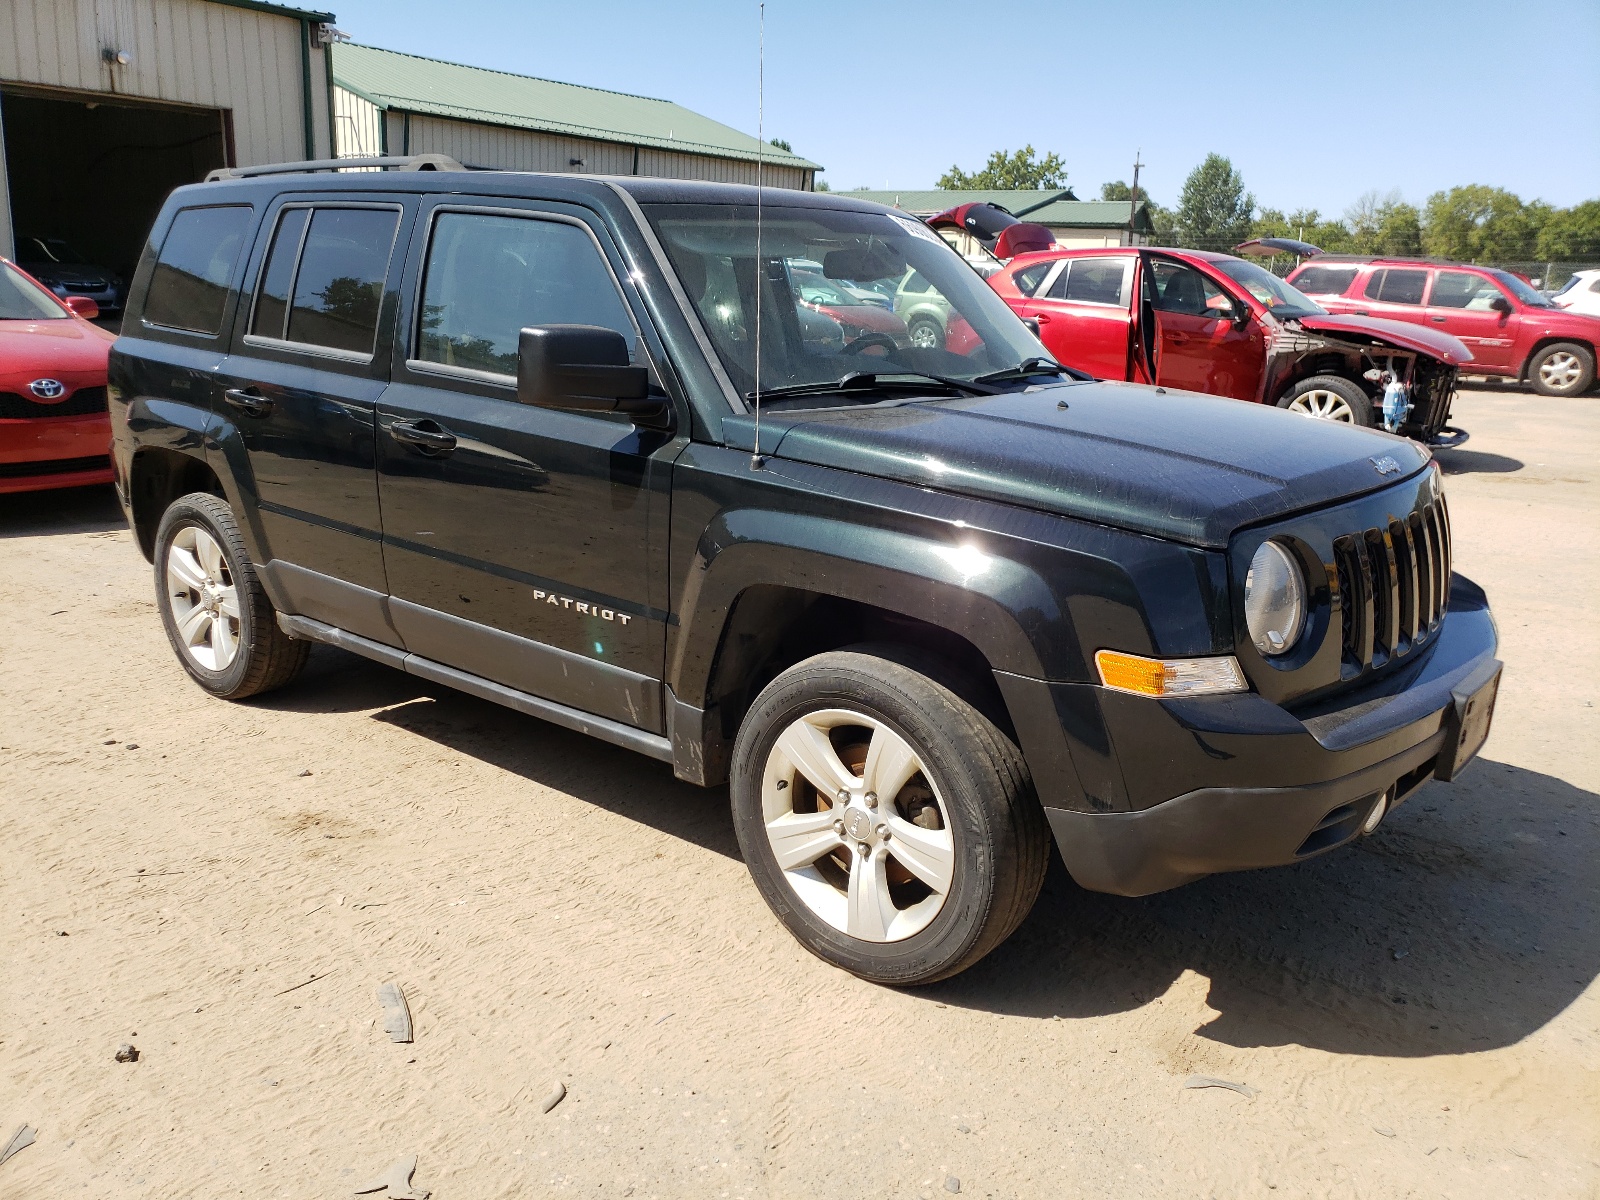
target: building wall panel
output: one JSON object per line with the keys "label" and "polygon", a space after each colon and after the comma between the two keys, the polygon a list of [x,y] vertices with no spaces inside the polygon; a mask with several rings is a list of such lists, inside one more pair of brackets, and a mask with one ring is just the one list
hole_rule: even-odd
{"label": "building wall panel", "polygon": [[383,113],[376,105],[345,89],[336,87],[334,91],[335,135],[336,157],[372,157],[382,154],[383,141],[381,131]]}
{"label": "building wall panel", "polygon": [[[232,110],[238,162],[243,165],[301,159],[306,153],[301,48],[304,30],[299,20],[197,0],[0,0],[0,81],[112,94]],[[323,49],[312,49],[312,112],[317,156],[331,155]],[[105,48],[126,51],[132,60],[127,66],[110,66],[100,56]]]}

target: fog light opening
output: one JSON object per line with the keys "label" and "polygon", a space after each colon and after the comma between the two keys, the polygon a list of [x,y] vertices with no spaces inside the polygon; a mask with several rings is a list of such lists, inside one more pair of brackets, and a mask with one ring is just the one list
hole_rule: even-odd
{"label": "fog light opening", "polygon": [[1389,809],[1394,795],[1394,789],[1392,788],[1377,799],[1361,826],[1361,832],[1363,836],[1372,834],[1383,820]]}

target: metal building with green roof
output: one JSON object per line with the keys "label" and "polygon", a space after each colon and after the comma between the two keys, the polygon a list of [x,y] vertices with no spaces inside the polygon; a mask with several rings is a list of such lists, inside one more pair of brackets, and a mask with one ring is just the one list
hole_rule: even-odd
{"label": "metal building with green roof", "polygon": [[669,101],[458,64],[349,43],[332,47],[336,144],[339,157],[433,152],[446,154],[469,166],[524,171],[660,176],[755,184],[758,157],[763,161],[762,180],[769,186],[810,190],[821,166]]}

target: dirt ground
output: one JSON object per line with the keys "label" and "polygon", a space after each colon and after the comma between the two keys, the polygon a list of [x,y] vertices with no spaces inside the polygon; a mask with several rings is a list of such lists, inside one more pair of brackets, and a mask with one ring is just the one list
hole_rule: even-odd
{"label": "dirt ground", "polygon": [[[1480,761],[1455,785],[1431,783],[1369,841],[1299,867],[1210,879],[1143,901],[1084,894],[1056,866],[1037,910],[1011,941],[965,976],[930,989],[900,993],[859,982],[804,953],[767,912],[738,857],[724,794],[676,783],[665,766],[321,646],[299,683],[243,706],[206,698],[172,658],[153,607],[151,575],[106,493],[0,497],[0,1140],[26,1121],[38,1140],[0,1166],[5,1198],[345,1197],[403,1155],[419,1155],[415,1184],[443,1200],[536,1196],[669,1197],[1585,1196],[1600,1196],[1600,686],[1600,483],[1600,403],[1473,389],[1456,406],[1472,444],[1444,455],[1459,569],[1486,586],[1499,619],[1506,670],[1494,732]],[[374,993],[387,980],[402,984],[416,1023],[413,1045],[391,1043]],[[1182,1086],[1195,1073],[1248,1084],[1256,1095]],[[547,1115],[540,1104],[558,1079],[567,1097]],[[139,1047],[137,1063],[113,1061],[123,1042]]]}

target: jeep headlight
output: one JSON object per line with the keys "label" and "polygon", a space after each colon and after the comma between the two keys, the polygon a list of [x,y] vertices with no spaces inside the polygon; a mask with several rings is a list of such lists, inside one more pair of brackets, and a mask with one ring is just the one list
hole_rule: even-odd
{"label": "jeep headlight", "polygon": [[1289,651],[1299,639],[1304,628],[1306,611],[1304,577],[1292,554],[1275,541],[1266,541],[1254,554],[1245,580],[1244,593],[1246,625],[1253,644],[1265,656],[1279,656]]}

